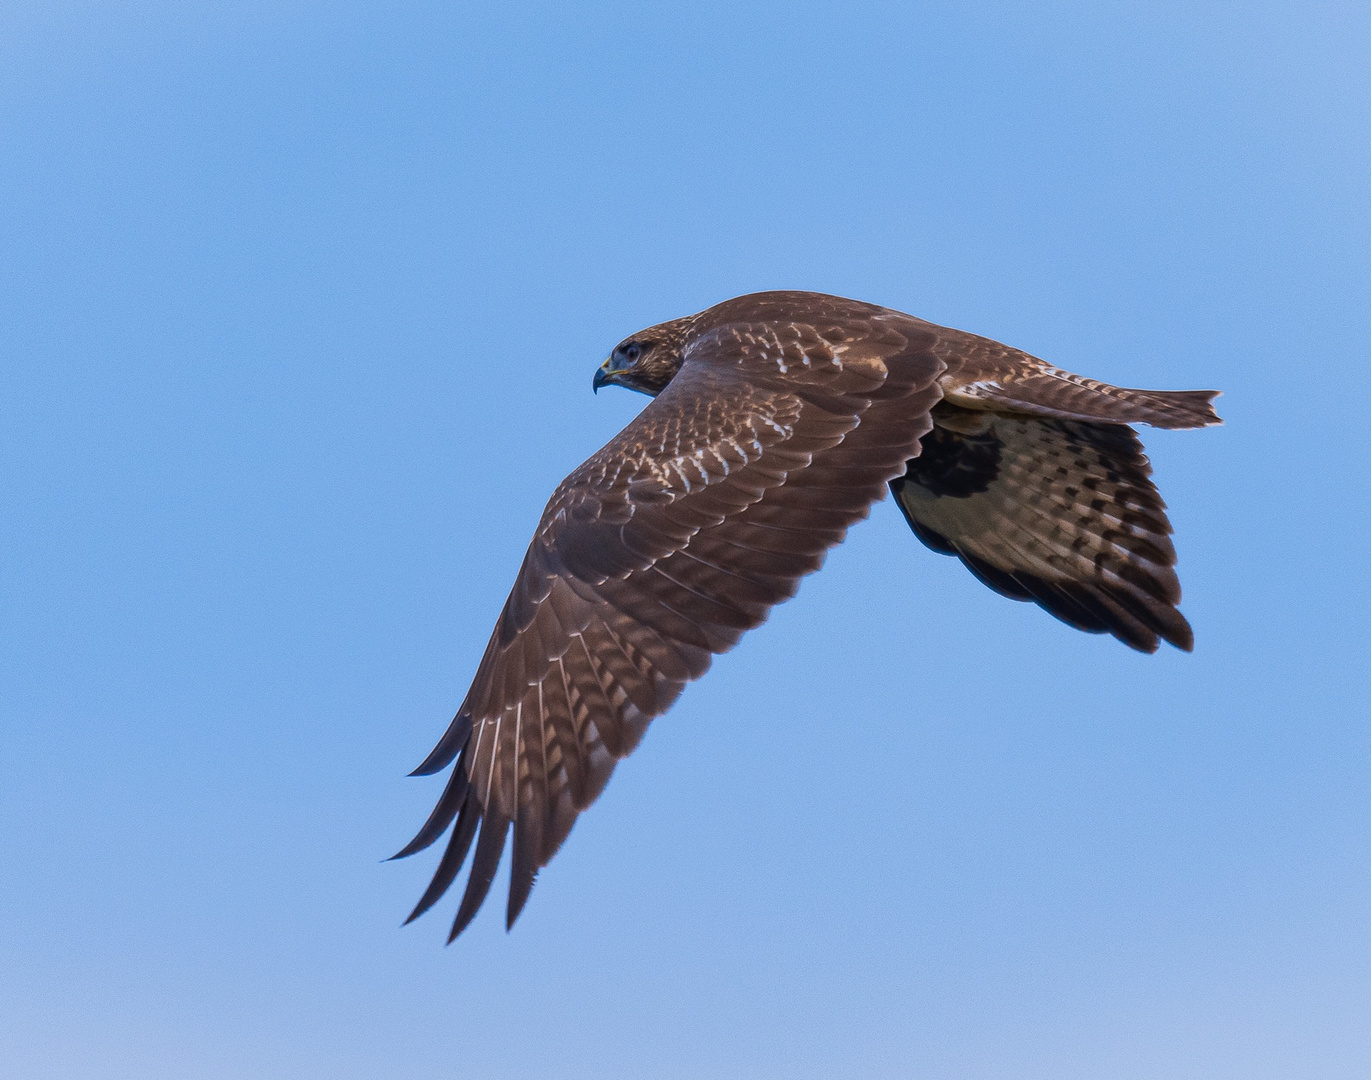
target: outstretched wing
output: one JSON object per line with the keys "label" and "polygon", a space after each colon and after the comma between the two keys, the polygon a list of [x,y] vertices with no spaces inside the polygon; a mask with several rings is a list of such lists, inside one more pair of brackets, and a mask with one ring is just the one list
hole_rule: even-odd
{"label": "outstretched wing", "polygon": [[904,469],[928,429],[942,363],[930,351],[935,336],[921,324],[869,306],[836,301],[800,320],[773,310],[751,322],[744,307],[688,346],[680,372],[625,430],[565,480],[551,499],[465,700],[444,737],[416,773],[428,774],[457,762],[433,813],[401,857],[426,847],[453,828],[434,878],[410,918],[431,908],[455,880],[475,840],[470,876],[449,941],[472,920],[490,887],[512,824],[515,842],[506,925],[518,916],[539,869],[551,859],[580,813],[599,795],[618,760],[634,749],[650,720],[667,709],[686,685],[793,591]]}
{"label": "outstretched wing", "polygon": [[1191,629],[1176,607],[1181,596],[1165,505],[1150,478],[1151,469],[1135,431],[1126,425],[965,410],[943,400],[933,410],[935,426],[922,440],[922,452],[890,486],[913,531],[932,550],[957,555],[978,578],[1002,595],[1035,602],[1069,625],[1091,632],[1109,632],[1135,649],[1154,653],[1161,638],[1186,651],[1194,647]]}
{"label": "outstretched wing", "polygon": [[1219,391],[1159,391],[1117,387],[1068,372],[1020,350],[962,331],[938,327],[938,341],[933,351],[948,364],[948,371],[940,380],[947,402],[974,410],[1004,411],[1062,419],[1121,424],[1145,423],[1160,428],[1185,429],[1221,424],[1211,404]]}

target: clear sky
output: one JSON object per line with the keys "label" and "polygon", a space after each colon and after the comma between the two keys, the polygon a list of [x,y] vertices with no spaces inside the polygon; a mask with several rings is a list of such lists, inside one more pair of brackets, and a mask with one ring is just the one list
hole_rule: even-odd
{"label": "clear sky", "polygon": [[[0,1076],[31,1080],[266,1080],[910,1077],[943,1080],[1341,1079],[1371,1076],[1371,657],[1366,419],[1371,292],[1371,16],[1354,3],[466,4],[35,2],[0,7]],[[1174,521],[1195,652],[1142,656],[997,596],[916,541],[889,502],[653,729],[546,871],[512,935],[494,901],[453,948],[441,946],[455,903],[401,931],[436,856],[383,865],[423,820],[442,781],[408,779],[459,703],[544,501],[558,480],[646,404],[626,391],[590,394],[593,369],[627,333],[746,291],[809,288],[867,299],[1009,342],[1076,372],[1128,385],[1223,389],[1220,430],[1143,433]]]}

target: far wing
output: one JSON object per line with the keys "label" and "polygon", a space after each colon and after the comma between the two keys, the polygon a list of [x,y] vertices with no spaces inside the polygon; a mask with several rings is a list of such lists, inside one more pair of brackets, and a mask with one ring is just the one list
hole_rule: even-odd
{"label": "far wing", "polygon": [[1073,374],[1019,350],[970,333],[939,327],[935,352],[948,363],[948,371],[940,380],[947,401],[969,409],[999,410],[1086,421],[1100,421],[1122,424],[1143,423],[1162,428],[1195,428],[1221,423],[1211,404],[1219,391],[1158,391],[1118,387]]}
{"label": "far wing", "polygon": [[873,309],[854,303],[815,323],[730,322],[691,347],[679,375],[620,435],[566,479],[550,501],[465,701],[439,744],[417,772],[434,773],[456,760],[449,782],[429,820],[400,855],[412,854],[453,830],[432,882],[410,919],[430,908],[455,880],[474,840],[476,854],[449,941],[470,922],[489,890],[512,824],[515,844],[506,924],[514,923],[539,870],[552,858],[578,816],[602,791],[617,761],[635,748],[650,720],[668,708],[686,685],[795,589],[904,469],[928,428],[942,363],[928,351],[934,336],[918,326],[865,317]]}
{"label": "far wing", "polygon": [[935,428],[922,439],[922,454],[910,461],[905,474],[890,485],[915,534],[935,551],[956,555],[982,581],[1005,596],[1035,602],[1066,623],[1088,632],[1108,632],[1136,649],[1153,653],[1162,639],[1186,651],[1194,647],[1191,629],[1176,607],[1181,595],[1165,506],[1150,478],[1151,469],[1136,433],[1128,426],[967,410],[943,401],[933,409]]}

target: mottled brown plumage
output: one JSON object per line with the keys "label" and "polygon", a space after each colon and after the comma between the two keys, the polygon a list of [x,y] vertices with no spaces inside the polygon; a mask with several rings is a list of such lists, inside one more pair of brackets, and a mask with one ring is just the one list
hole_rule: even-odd
{"label": "mottled brown plumage", "polygon": [[1216,423],[1208,391],[1171,393],[1122,389],[1076,377],[1003,345],[866,303],[812,293],[778,292],[748,295],[641,332],[621,343],[595,376],[595,386],[621,384],[656,396],[631,424],[562,482],[548,504],[467,695],[446,733],[416,773],[430,774],[456,763],[436,808],[400,857],[422,850],[452,828],[433,880],[409,919],[426,912],[452,884],[475,843],[471,870],[449,941],[471,921],[489,890],[512,825],[514,844],[507,926],[517,918],[535,879],[655,716],[796,588],[890,486],[916,534],[934,550],[958,555],[986,584],[1011,597],[1034,600],[1066,622],[1151,652],[1161,638],[1190,649],[1190,628],[1179,612],[1171,531],[1131,422],[1186,428]]}

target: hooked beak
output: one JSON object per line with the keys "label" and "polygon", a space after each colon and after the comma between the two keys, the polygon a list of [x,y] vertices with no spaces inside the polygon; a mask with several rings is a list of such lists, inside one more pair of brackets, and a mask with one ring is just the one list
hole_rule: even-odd
{"label": "hooked beak", "polygon": [[622,370],[615,362],[615,358],[611,356],[598,368],[594,376],[592,386],[596,394],[601,386],[614,384],[618,382],[617,374]]}

